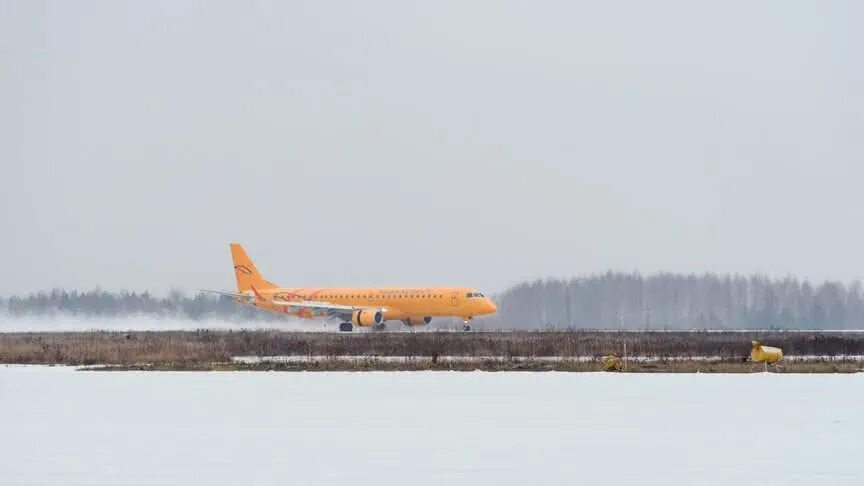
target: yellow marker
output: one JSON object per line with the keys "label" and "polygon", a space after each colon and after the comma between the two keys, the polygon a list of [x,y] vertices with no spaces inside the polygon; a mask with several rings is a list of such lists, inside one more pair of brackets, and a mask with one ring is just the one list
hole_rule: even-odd
{"label": "yellow marker", "polygon": [[775,363],[784,357],[782,351],[780,348],[764,346],[758,341],[752,341],[751,358],[753,362],[759,363],[763,362],[768,363]]}
{"label": "yellow marker", "polygon": [[609,355],[601,357],[601,366],[604,371],[622,371],[624,368],[624,361],[620,358],[614,355]]}

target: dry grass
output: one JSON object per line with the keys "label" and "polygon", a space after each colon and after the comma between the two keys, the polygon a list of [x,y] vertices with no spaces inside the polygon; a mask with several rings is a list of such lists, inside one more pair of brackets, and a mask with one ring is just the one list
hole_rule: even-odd
{"label": "dry grass", "polygon": [[89,364],[129,364],[136,363],[222,361],[229,360],[231,356],[220,342],[204,342],[191,336],[175,333],[138,333],[134,334],[99,332],[85,332],[81,333],[60,333],[0,334],[0,363],[91,365]]}
{"label": "dry grass", "polygon": [[[176,369],[211,369],[216,366],[238,369],[453,369],[594,371],[600,368],[599,360],[582,362],[571,360],[550,363],[521,358],[485,362],[481,359],[469,363],[433,362],[432,356],[563,357],[621,355],[626,342],[628,357],[660,357],[661,361],[645,362],[628,361],[628,371],[749,372],[751,364],[742,362],[749,353],[752,339],[783,348],[785,355],[815,355],[819,356],[864,355],[864,334],[759,332],[747,333],[704,333],[670,332],[627,333],[594,331],[470,333],[438,332],[408,333],[296,333],[276,331],[200,331],[133,332],[129,333],[103,331],[52,333],[0,333],[0,363],[91,365],[96,364],[134,366],[145,365]],[[338,360],[298,364],[265,363],[248,365],[230,363],[231,356],[273,356],[277,355],[326,356],[369,356],[368,361],[346,363]],[[857,371],[861,364],[828,359],[823,362],[785,362],[786,372]],[[406,356],[419,358],[409,363],[383,363],[374,356]],[[685,359],[693,356],[716,356],[719,360],[710,362]]]}

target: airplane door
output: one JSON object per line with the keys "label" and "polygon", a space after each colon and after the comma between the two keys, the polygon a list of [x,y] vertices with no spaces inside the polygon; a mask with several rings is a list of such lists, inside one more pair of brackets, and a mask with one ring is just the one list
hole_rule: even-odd
{"label": "airplane door", "polygon": [[460,301],[459,292],[452,292],[451,295],[451,305],[454,307],[458,307],[460,303]]}

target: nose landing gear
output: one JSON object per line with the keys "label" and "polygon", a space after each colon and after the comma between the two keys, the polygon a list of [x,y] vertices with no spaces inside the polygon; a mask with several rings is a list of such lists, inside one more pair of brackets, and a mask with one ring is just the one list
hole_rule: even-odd
{"label": "nose landing gear", "polygon": [[465,332],[467,332],[471,331],[470,321],[472,318],[470,317],[466,317],[463,324],[463,331]]}

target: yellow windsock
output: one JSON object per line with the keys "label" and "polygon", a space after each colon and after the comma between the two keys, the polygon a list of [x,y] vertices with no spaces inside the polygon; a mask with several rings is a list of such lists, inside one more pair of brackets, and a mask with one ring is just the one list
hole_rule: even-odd
{"label": "yellow windsock", "polygon": [[251,290],[257,290],[275,288],[277,286],[269,282],[262,277],[253,263],[239,243],[231,243],[230,247],[238,289],[241,293]]}

